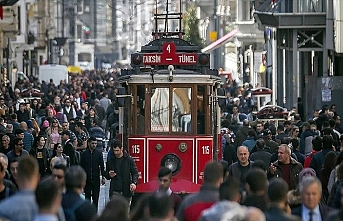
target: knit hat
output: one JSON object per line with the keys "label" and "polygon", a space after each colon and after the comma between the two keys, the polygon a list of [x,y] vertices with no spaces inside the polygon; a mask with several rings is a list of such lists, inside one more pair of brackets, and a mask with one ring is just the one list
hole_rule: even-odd
{"label": "knit hat", "polygon": [[304,168],[299,174],[299,182],[303,180],[302,179],[308,176],[316,176],[316,173],[314,169],[310,168]]}
{"label": "knit hat", "polygon": [[43,125],[43,127],[47,128],[48,126],[49,128],[49,122],[46,120],[44,120]]}

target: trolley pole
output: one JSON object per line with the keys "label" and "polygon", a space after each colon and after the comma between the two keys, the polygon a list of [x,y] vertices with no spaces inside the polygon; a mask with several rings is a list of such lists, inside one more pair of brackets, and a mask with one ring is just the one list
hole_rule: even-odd
{"label": "trolley pole", "polygon": [[[218,0],[214,0],[214,9],[213,7],[214,12],[213,16],[214,24],[214,30],[217,34],[217,40],[219,37],[219,18],[217,13],[218,5]],[[220,68],[219,65],[221,64],[220,60],[220,48],[216,48],[213,53],[214,57],[213,61],[214,69],[218,69]]]}

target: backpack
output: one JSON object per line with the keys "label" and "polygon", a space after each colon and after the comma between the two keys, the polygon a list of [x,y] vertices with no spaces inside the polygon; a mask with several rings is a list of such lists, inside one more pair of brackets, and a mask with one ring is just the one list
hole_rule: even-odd
{"label": "backpack", "polygon": [[63,208],[64,212],[65,218],[66,221],[75,221],[77,220],[75,214],[75,210],[79,208],[85,201],[83,200],[81,200],[79,201],[70,208]]}

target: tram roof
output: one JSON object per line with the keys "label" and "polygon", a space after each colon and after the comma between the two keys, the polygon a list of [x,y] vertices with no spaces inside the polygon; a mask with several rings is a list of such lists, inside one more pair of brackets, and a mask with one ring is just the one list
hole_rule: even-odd
{"label": "tram roof", "polygon": [[202,84],[200,83],[206,84],[210,83],[211,84],[221,83],[221,78],[218,76],[208,74],[204,74],[196,73],[190,71],[184,70],[180,70],[176,69],[173,74],[173,78],[171,82],[169,79],[169,72],[166,70],[161,70],[153,74],[153,72],[144,72],[139,74],[129,75],[124,76],[119,78],[119,82],[121,83],[125,82],[133,84],[140,84],[144,83],[153,84]]}

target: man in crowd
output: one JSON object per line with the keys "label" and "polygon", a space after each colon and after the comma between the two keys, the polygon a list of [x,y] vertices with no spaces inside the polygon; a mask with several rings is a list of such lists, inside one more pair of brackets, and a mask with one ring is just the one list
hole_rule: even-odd
{"label": "man in crowd", "polygon": [[299,184],[299,190],[302,203],[300,207],[297,207],[292,210],[292,214],[299,216],[303,220],[325,220],[326,216],[330,212],[330,208],[325,205],[320,204],[322,193],[322,185],[319,179],[313,176],[308,176],[303,179]]}
{"label": "man in crowd", "polygon": [[18,162],[18,180],[19,192],[11,197],[5,200],[0,203],[0,217],[6,218],[12,221],[33,220],[35,216],[38,212],[38,207],[36,203],[34,190],[35,191],[39,181],[39,169],[38,162],[33,157],[29,156],[22,156]]}
{"label": "man in crowd", "polygon": [[177,212],[176,217],[179,221],[190,221],[199,220],[202,211],[210,207],[219,200],[219,188],[223,180],[223,169],[222,165],[218,162],[213,161],[206,164],[204,171],[203,183],[198,193],[192,194],[186,197],[181,204]]}
{"label": "man in crowd", "polygon": [[328,152],[333,151],[333,140],[332,136],[328,135],[324,135],[323,137],[323,141],[322,143],[323,147],[322,151],[319,152],[314,154],[312,158],[309,166],[315,170],[318,177],[319,177],[320,173],[321,170],[324,164],[325,157]]}
{"label": "man in crowd", "polygon": [[95,137],[90,137],[88,140],[88,149],[87,149],[81,154],[81,158],[80,165],[86,172],[87,176],[87,179],[85,189],[85,197],[90,200],[92,199],[94,205],[96,209],[98,208],[98,204],[100,189],[100,176],[101,174],[102,178],[101,182],[104,186],[105,182],[105,177],[104,164],[102,152],[96,149],[97,145],[97,141]]}
{"label": "man in crowd", "polygon": [[64,102],[63,112],[65,115],[67,119],[68,122],[71,119],[75,119],[77,115],[76,116],[76,111],[72,105],[71,106],[71,102],[70,99],[66,99]]}
{"label": "man in crowd", "polygon": [[246,180],[245,189],[247,193],[247,197],[245,199],[242,204],[246,206],[252,206],[260,209],[263,211],[267,209],[268,207],[268,203],[267,190],[268,182],[266,172],[259,168],[253,168],[248,171],[248,172],[246,176]]}
{"label": "man in crowd", "polygon": [[255,152],[250,155],[250,160],[253,161],[258,160],[262,160],[264,163],[267,168],[270,163],[272,155],[271,154],[267,148],[265,144],[265,141],[261,138],[256,141],[256,152]]}
{"label": "man in crowd", "polygon": [[11,161],[12,163],[13,159],[26,155],[30,155],[29,154],[26,150],[23,149],[24,145],[23,143],[23,139],[19,138],[15,138],[14,141],[14,149],[9,152],[8,152],[7,156],[10,163]]}
{"label": "man in crowd", "polygon": [[149,220],[173,220],[174,218],[173,200],[165,193],[163,192],[157,192],[150,196],[150,197],[148,201],[148,205],[150,218]]}
{"label": "man in crowd", "polygon": [[167,194],[167,195],[171,197],[174,204],[174,212],[176,213],[180,205],[182,200],[180,196],[176,194],[171,190],[170,186],[172,182],[172,172],[169,168],[165,167],[161,167],[158,173],[158,179],[159,187],[158,192],[163,192]]}
{"label": "man in crowd", "polygon": [[81,121],[77,121],[75,126],[75,130],[77,134],[77,141],[76,150],[77,150],[81,151],[86,149],[87,147],[87,143],[88,137],[87,133],[83,130],[84,125],[83,124]]}
{"label": "man in crowd", "polygon": [[39,212],[38,213],[35,217],[34,221],[51,220],[58,220],[57,214],[60,209],[62,197],[62,192],[60,191],[59,184],[52,178],[50,176],[39,183],[35,192],[36,200],[37,203],[39,208]]}
{"label": "man in crowd", "polygon": [[220,185],[220,201],[216,203],[210,208],[203,211],[201,215],[200,221],[217,221],[226,220],[249,221],[264,221],[265,217],[262,211],[256,208],[252,207],[248,207],[242,206],[238,203],[240,199],[240,185],[238,180],[230,177]]}
{"label": "man in crowd", "polygon": [[288,207],[287,201],[288,185],[283,179],[279,178],[273,178],[270,182],[268,188],[268,195],[270,202],[270,207],[269,209],[265,211],[266,219],[266,221],[299,221],[302,220],[285,212],[290,208],[286,208]]}
{"label": "man in crowd", "polygon": [[86,184],[87,174],[81,166],[75,165],[67,169],[65,176],[66,193],[62,196],[62,206],[65,214],[66,220],[70,219],[74,216],[78,220],[92,220],[96,215],[96,210],[92,204],[88,200],[84,200],[84,199],[80,197]]}
{"label": "man in crowd", "polygon": [[245,178],[246,174],[253,164],[253,162],[249,160],[249,156],[250,154],[248,148],[245,146],[239,146],[237,149],[237,154],[238,162],[236,162],[230,165],[229,168],[229,176],[234,177],[240,180],[242,189],[245,182]]}
{"label": "man in crowd", "polygon": [[115,191],[116,192],[122,195],[130,202],[133,194],[136,188],[138,180],[138,172],[137,167],[133,159],[124,149],[121,142],[117,140],[111,144],[111,146],[113,153],[107,160],[105,176],[108,180],[111,180],[109,194],[110,199],[112,195]]}
{"label": "man in crowd", "polygon": [[283,178],[287,183],[289,185],[289,189],[292,190],[292,189],[296,189],[297,186],[299,181],[298,176],[303,167],[301,164],[291,157],[291,150],[289,146],[285,144],[281,144],[278,150],[278,160],[270,165],[269,172],[269,176],[272,177],[272,176],[279,177]]}

